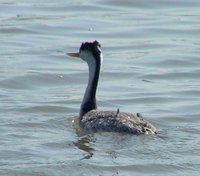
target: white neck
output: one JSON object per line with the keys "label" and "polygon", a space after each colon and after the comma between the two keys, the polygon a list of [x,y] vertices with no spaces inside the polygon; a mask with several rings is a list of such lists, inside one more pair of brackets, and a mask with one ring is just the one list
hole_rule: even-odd
{"label": "white neck", "polygon": [[88,63],[89,73],[89,77],[87,87],[85,91],[84,97],[83,98],[82,105],[86,103],[88,100],[89,99],[93,84],[93,82],[95,75],[96,69],[96,65],[95,61]]}
{"label": "white neck", "polygon": [[85,91],[85,92],[81,106],[80,113],[80,118],[87,112],[93,109],[95,109],[97,108],[96,101],[96,91],[98,83],[99,76],[100,72],[101,63],[97,61],[93,58],[91,59],[86,63],[88,63],[89,73],[89,77],[87,87]]}

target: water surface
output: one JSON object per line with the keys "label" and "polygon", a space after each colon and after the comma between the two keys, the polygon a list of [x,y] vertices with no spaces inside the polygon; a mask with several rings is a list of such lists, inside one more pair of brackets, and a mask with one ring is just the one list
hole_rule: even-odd
{"label": "water surface", "polygon": [[[53,175],[141,175],[199,175],[200,161],[199,150],[200,142],[200,89],[200,26],[199,22],[200,14],[200,2],[196,0],[186,1],[187,0],[167,1],[162,0],[136,1],[129,0],[121,1],[108,0],[60,1],[43,0],[39,2],[20,0],[0,0],[0,75],[0,175],[10,176],[15,175]],[[114,133],[106,133],[86,134],[76,124],[79,108],[87,81],[88,72],[86,64],[79,60],[69,59],[63,55],[67,52],[78,51],[81,42],[98,40],[102,45],[104,56],[104,63],[98,89],[98,104],[100,109],[109,110],[116,110],[141,113],[158,128],[158,135],[152,136],[136,136]]]}

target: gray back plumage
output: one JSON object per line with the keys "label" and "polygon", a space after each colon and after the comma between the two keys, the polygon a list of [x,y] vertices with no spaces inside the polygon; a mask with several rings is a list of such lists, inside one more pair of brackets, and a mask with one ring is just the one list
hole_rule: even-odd
{"label": "gray back plumage", "polygon": [[130,113],[119,112],[119,110],[115,111],[101,111],[93,110],[84,115],[81,121],[81,125],[82,125],[84,129],[91,131],[105,131],[110,132],[108,131],[123,132],[135,134],[154,134],[156,130],[154,126],[150,123],[144,120],[141,115],[134,115]]}

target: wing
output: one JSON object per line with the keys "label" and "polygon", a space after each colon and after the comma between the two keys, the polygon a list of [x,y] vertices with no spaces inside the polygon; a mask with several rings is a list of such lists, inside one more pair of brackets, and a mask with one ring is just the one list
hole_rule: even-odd
{"label": "wing", "polygon": [[81,123],[82,127],[87,130],[92,131],[108,131],[123,132],[136,134],[140,134],[145,133],[147,132],[150,127],[151,130],[152,126],[149,122],[145,121],[142,117],[139,117],[135,115],[129,113],[125,113],[117,111],[102,111],[92,110],[83,116]]}

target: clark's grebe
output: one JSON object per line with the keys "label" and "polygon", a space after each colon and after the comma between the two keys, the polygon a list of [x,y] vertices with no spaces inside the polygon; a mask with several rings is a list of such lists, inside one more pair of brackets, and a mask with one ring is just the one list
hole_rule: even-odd
{"label": "clark's grebe", "polygon": [[101,45],[96,41],[92,42],[82,43],[78,53],[69,53],[66,55],[73,57],[79,57],[87,63],[89,68],[89,78],[88,83],[83,99],[80,110],[79,116],[80,124],[85,130],[94,131],[105,131],[124,132],[134,134],[156,134],[156,128],[152,124],[145,120],[143,118],[139,113],[135,114],[120,112],[118,108],[117,111],[101,111],[97,110],[96,97],[96,91],[103,57],[101,50]]}

